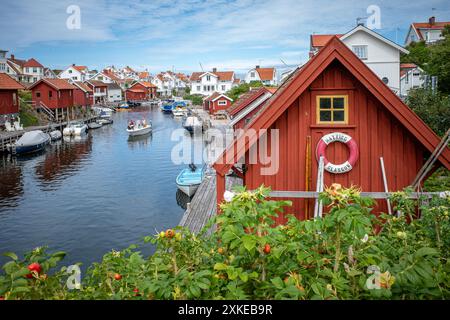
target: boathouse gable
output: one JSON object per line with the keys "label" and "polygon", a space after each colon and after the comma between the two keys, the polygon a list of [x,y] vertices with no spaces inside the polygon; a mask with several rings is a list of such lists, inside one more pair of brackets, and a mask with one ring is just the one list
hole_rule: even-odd
{"label": "boathouse gable", "polygon": [[[260,163],[248,163],[249,155],[248,151],[252,145],[252,138],[243,143],[235,139],[214,165],[217,173],[217,198],[219,202],[223,199],[225,176],[233,164],[224,162],[233,153],[235,164],[243,155],[245,160],[244,183],[249,189],[254,189],[263,184],[277,191],[315,191],[319,163],[316,158],[317,147],[324,136],[333,133],[342,133],[349,136],[356,143],[359,156],[353,166],[349,167],[346,163],[351,154],[345,143],[327,143],[325,155],[329,161],[335,164],[345,164],[341,173],[324,172],[324,185],[329,185],[336,182],[346,186],[356,185],[369,192],[384,191],[379,157],[383,157],[390,191],[399,190],[411,184],[427,157],[439,142],[439,138],[362,62],[338,39],[334,36],[323,49],[289,79],[281,87],[258,112],[245,129],[268,129],[267,153],[272,155],[271,129],[277,129],[279,139],[277,147],[279,155],[277,164],[268,164],[279,169],[272,175],[261,175],[261,169],[268,166]],[[292,211],[300,218],[306,218],[308,200],[313,205],[312,200],[289,199],[294,201]],[[447,148],[439,159],[441,164],[450,169],[450,153]],[[277,222],[283,223],[285,218],[281,217]],[[335,172],[340,170],[338,165]]]}

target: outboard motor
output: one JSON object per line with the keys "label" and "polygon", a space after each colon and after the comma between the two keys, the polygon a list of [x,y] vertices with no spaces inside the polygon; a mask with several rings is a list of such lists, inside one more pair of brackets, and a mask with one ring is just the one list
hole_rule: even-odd
{"label": "outboard motor", "polygon": [[196,168],[195,164],[191,163],[189,166],[189,169],[190,167],[191,171],[195,172],[193,171],[196,171],[197,167]]}

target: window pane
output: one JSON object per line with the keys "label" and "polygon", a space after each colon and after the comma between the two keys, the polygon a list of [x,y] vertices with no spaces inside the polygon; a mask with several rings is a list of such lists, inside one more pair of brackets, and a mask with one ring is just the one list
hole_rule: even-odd
{"label": "window pane", "polygon": [[338,122],[343,122],[345,119],[344,111],[334,111],[333,114],[333,121]]}
{"label": "window pane", "polygon": [[333,101],[333,108],[336,109],[344,109],[344,98],[334,98]]}
{"label": "window pane", "polygon": [[320,111],[320,121],[322,122],[326,122],[331,121],[331,111]]}
{"label": "window pane", "polygon": [[320,98],[320,109],[330,109],[331,107],[331,98]]}

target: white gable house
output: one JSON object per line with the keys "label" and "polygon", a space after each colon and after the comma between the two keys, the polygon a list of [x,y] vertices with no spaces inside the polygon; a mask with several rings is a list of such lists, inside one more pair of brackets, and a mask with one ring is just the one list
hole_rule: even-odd
{"label": "white gable house", "polygon": [[237,84],[235,81],[235,75],[234,71],[226,71],[220,72],[214,68],[212,72],[193,72],[190,78],[191,86],[191,94],[198,94],[206,96],[210,96],[214,92],[224,93],[232,89]]}
{"label": "white gable house", "polygon": [[88,74],[89,72],[87,67],[85,66],[77,66],[73,64],[74,65],[72,65],[68,67],[59,74],[58,77],[62,79],[67,79],[73,81],[78,81],[83,82],[89,79]]}

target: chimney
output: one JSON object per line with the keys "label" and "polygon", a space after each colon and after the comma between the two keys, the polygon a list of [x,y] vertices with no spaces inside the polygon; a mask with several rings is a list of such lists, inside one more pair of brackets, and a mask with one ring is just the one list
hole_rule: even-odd
{"label": "chimney", "polygon": [[217,68],[213,68],[212,72],[213,70],[213,73],[215,73],[217,72]]}
{"label": "chimney", "polygon": [[73,62],[72,66],[74,67],[75,65]]}
{"label": "chimney", "polygon": [[434,25],[435,23],[435,16],[433,16],[429,18],[429,23],[430,25]]}
{"label": "chimney", "polygon": [[14,60],[15,60],[15,58],[14,54],[11,54],[11,59]]}
{"label": "chimney", "polygon": [[258,65],[256,65],[256,69],[259,69],[261,67]]}

